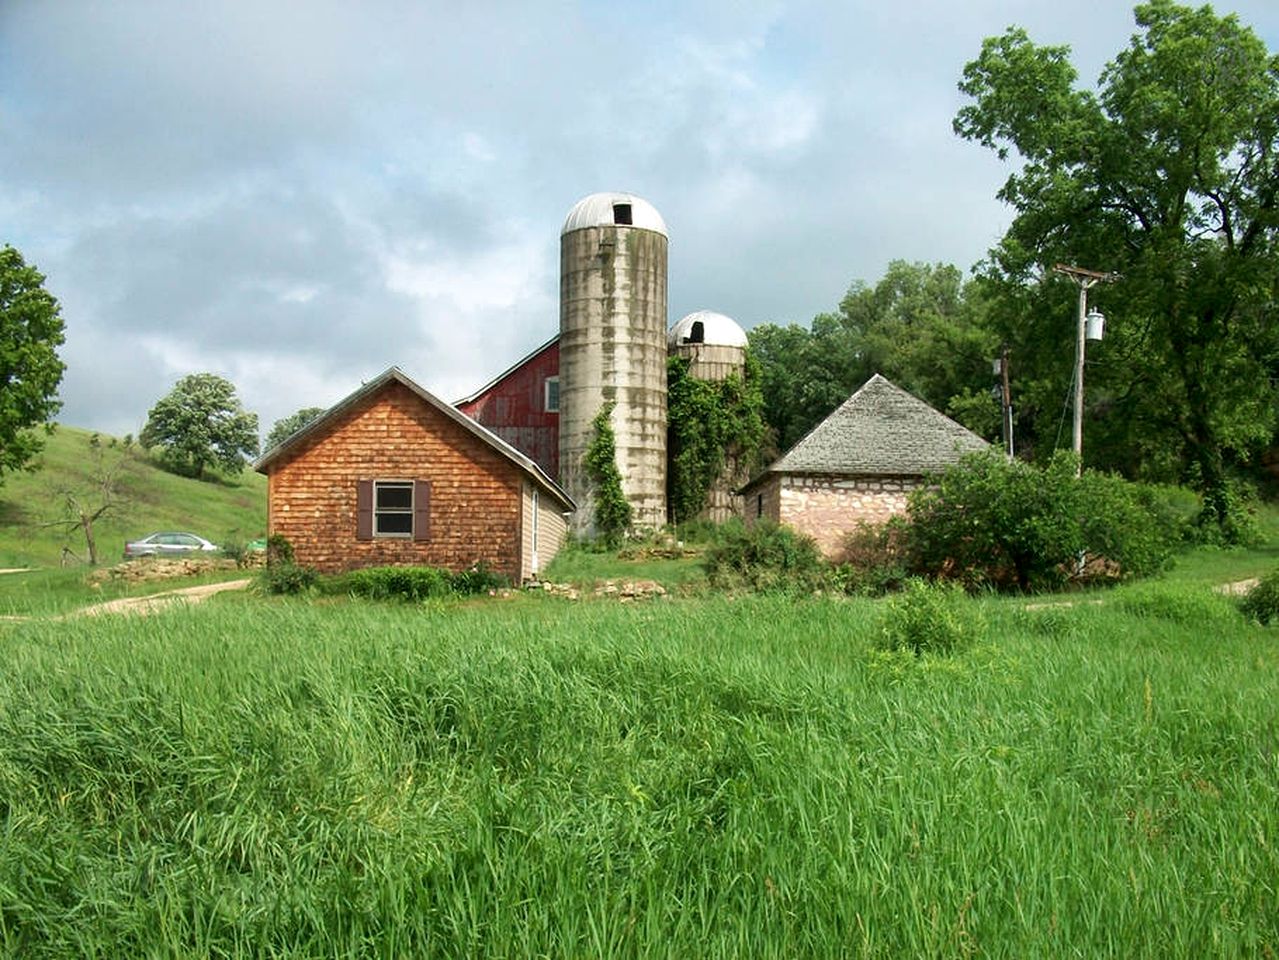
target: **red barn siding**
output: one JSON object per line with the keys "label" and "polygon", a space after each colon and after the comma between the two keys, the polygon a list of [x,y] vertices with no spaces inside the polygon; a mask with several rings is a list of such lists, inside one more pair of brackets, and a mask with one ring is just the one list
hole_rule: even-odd
{"label": "red barn siding", "polygon": [[[425,402],[402,383],[393,382],[363,400],[293,451],[269,465],[269,529],[292,542],[297,562],[328,573],[383,564],[418,564],[462,570],[479,561],[517,582],[521,574],[522,504],[523,476],[521,470],[489,444]],[[430,483],[429,539],[422,542],[397,538],[357,539],[357,492],[360,479],[424,480]]]}
{"label": "red barn siding", "polygon": [[520,362],[478,393],[457,404],[457,409],[471,417],[533,460],[553,479],[559,476],[559,413],[545,411],[545,380],[559,375],[559,342],[556,338]]}

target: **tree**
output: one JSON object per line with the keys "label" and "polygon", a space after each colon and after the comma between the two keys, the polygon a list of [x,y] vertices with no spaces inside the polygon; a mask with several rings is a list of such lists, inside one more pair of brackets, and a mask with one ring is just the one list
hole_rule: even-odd
{"label": "tree", "polygon": [[966,282],[955,266],[893,261],[882,279],[872,287],[859,280],[852,284],[836,312],[817,315],[809,328],[761,324],[750,331],[751,352],[760,362],[765,413],[780,451],[790,447],[877,372],[987,437],[998,431],[999,413],[989,396],[991,359],[998,351],[998,338],[985,326],[986,300],[982,283]]}
{"label": "tree", "polygon": [[1034,370],[1027,385],[1036,393],[1032,405],[1047,414],[1056,406],[1043,384],[1054,380],[1059,398],[1072,358],[1074,288],[1047,271],[1057,261],[1123,274],[1123,281],[1104,294],[1114,340],[1102,353],[1110,357],[1089,374],[1092,409],[1085,460],[1145,477],[1195,482],[1204,493],[1204,518],[1230,536],[1233,520],[1228,467],[1246,462],[1274,437],[1278,395],[1273,378],[1279,348],[1276,297],[1279,292],[1279,61],[1237,18],[1156,0],[1135,8],[1138,32],[1101,74],[1096,93],[1078,87],[1067,47],[1036,46],[1018,27],[985,41],[978,59],[966,65],[960,89],[972,99],[953,121],[957,134],[1023,161],[998,194],[1016,210],[1013,222],[984,267],[999,299],[999,325],[1025,347],[1017,355]]}
{"label": "tree", "polygon": [[147,422],[139,438],[144,448],[160,446],[163,458],[173,470],[202,479],[206,466],[216,466],[233,473],[242,471],[246,454],[255,456],[259,449],[257,433],[258,421],[256,414],[244,411],[231,383],[215,374],[201,373],[186,376],[150,410]]}
{"label": "tree", "polygon": [[290,436],[324,413],[326,409],[317,407],[305,407],[291,415],[276,421],[266,439],[264,448],[269,450],[278,445]]}
{"label": "tree", "polygon": [[0,473],[24,468],[43,445],[43,440],[32,428],[48,422],[62,406],[55,396],[65,367],[55,351],[65,341],[59,302],[44,289],[45,277],[33,267],[27,265],[17,250],[7,245],[0,249]]}
{"label": "tree", "polygon": [[126,504],[122,491],[122,482],[128,474],[133,463],[132,438],[127,436],[122,442],[112,438],[105,446],[95,432],[88,439],[87,471],[81,483],[71,481],[53,490],[54,499],[61,511],[61,516],[43,525],[62,528],[68,536],[77,530],[84,536],[89,565],[97,565],[98,557],[94,527],[97,521],[120,514]]}

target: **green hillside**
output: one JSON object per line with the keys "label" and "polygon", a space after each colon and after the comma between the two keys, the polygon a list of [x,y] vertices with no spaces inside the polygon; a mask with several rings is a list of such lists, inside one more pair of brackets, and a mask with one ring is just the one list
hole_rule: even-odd
{"label": "green hillside", "polygon": [[[116,515],[101,519],[94,527],[100,563],[111,563],[120,559],[125,541],[165,529],[190,531],[220,544],[232,541],[243,542],[266,534],[266,478],[248,469],[238,476],[214,476],[202,481],[176,476],[161,469],[145,452],[135,446],[127,454],[108,446],[103,455],[107,458],[125,457],[127,462],[117,486],[124,500]],[[46,525],[67,515],[61,490],[73,490],[94,504],[101,503],[95,492],[95,462],[90,440],[93,432],[59,425],[30,471],[0,476],[0,567],[60,565],[66,546],[82,561],[87,559],[83,534]],[[109,445],[113,438],[99,434],[102,445]]]}

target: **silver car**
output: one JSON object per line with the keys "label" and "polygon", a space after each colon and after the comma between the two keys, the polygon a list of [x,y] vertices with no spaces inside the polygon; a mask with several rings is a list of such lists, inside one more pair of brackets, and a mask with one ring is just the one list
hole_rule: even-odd
{"label": "silver car", "polygon": [[219,547],[196,535],[183,532],[157,532],[139,540],[126,542],[123,557],[129,559],[148,556],[177,556],[195,553],[219,551]]}

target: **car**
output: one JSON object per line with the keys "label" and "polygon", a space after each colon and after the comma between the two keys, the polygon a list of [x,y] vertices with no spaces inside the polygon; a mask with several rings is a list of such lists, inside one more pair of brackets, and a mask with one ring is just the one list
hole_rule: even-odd
{"label": "car", "polygon": [[157,557],[178,556],[196,553],[216,552],[221,548],[201,537],[187,532],[157,532],[138,540],[130,541],[125,544],[123,556],[126,560],[141,557],[152,556]]}

